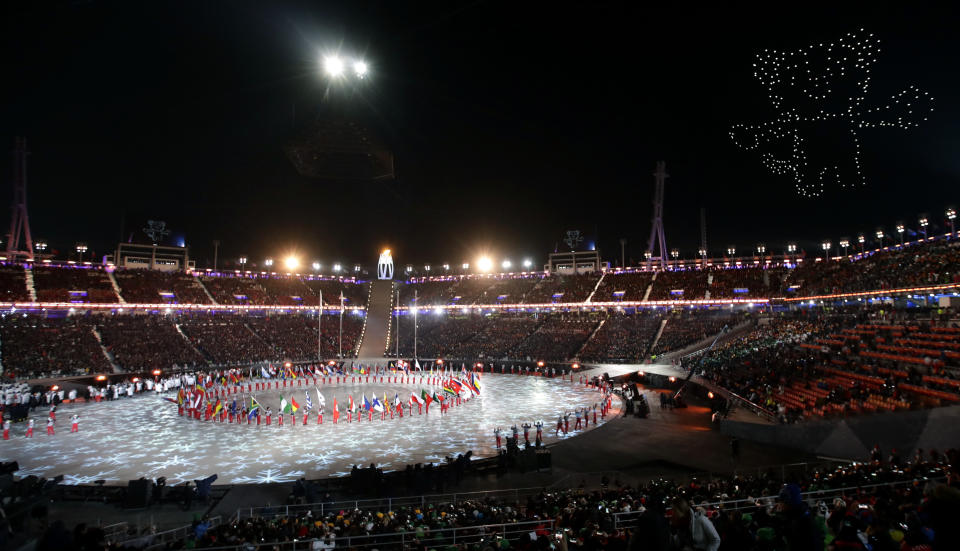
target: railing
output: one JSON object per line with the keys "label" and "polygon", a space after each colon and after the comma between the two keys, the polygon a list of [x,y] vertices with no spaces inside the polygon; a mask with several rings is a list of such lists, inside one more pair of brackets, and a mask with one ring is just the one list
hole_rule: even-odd
{"label": "railing", "polygon": [[125,534],[129,528],[128,522],[124,521],[116,523],[102,526],[100,528],[104,533],[104,541],[114,541]]}
{"label": "railing", "polygon": [[[449,545],[469,544],[484,541],[491,542],[500,539],[515,540],[523,535],[531,532],[552,533],[554,529],[554,522],[551,518],[540,521],[528,521],[504,524],[498,524],[441,529],[424,529],[422,537],[418,537],[417,532],[412,531],[355,536],[345,535],[337,536],[333,541],[337,548],[359,549],[376,548],[406,549],[411,548],[419,542],[425,543],[428,548],[439,548]],[[273,551],[303,551],[311,549],[317,538],[300,540],[279,542],[261,542],[255,545],[260,549],[269,549]],[[249,548],[250,544],[246,543],[241,545],[213,547],[205,547],[204,551],[229,551]]]}
{"label": "railing", "polygon": [[[850,492],[859,492],[867,489],[885,487],[894,487],[906,485],[913,485],[913,480],[904,481],[819,490],[800,493],[803,499],[809,502],[813,500],[831,500],[835,497],[841,497]],[[778,498],[774,496],[766,496],[759,498],[728,500],[695,504],[696,507],[707,509],[716,509],[728,511],[752,509],[771,506],[777,503]],[[613,513],[614,521],[614,526],[618,529],[630,528],[636,525],[637,520],[643,513],[639,511]],[[935,481],[944,480],[944,476],[929,479]]]}
{"label": "railing", "polygon": [[[196,529],[192,524],[177,528],[151,534],[146,534],[134,537],[118,542],[119,546],[128,546],[137,548],[147,551],[169,543],[185,539]],[[220,516],[216,516],[207,520],[208,526],[208,530],[218,526],[222,523]]]}
{"label": "railing", "polygon": [[255,517],[267,517],[298,515],[309,511],[323,515],[329,511],[352,510],[392,510],[396,507],[423,507],[427,505],[457,504],[463,501],[494,498],[501,499],[505,498],[517,501],[522,497],[538,494],[544,490],[541,486],[525,488],[432,495],[427,495],[359,500],[332,501],[301,504],[243,508],[237,510],[236,516],[238,520]]}

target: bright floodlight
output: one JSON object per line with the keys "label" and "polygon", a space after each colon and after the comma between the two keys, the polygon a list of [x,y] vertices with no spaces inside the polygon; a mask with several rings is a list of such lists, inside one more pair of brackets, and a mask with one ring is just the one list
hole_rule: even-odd
{"label": "bright floodlight", "polygon": [[363,61],[358,60],[354,62],[353,67],[355,73],[357,77],[363,78],[367,74],[368,68],[367,64]]}
{"label": "bright floodlight", "polygon": [[493,264],[490,258],[486,257],[481,257],[477,262],[477,267],[479,271],[484,272],[488,272],[492,268]]}
{"label": "bright floodlight", "polygon": [[344,66],[343,62],[339,57],[333,56],[329,56],[324,59],[324,67],[327,73],[332,76],[336,77],[342,75],[344,70]]}
{"label": "bright floodlight", "polygon": [[293,270],[299,267],[300,262],[298,258],[294,255],[290,255],[284,259],[284,263],[287,269]]}
{"label": "bright floodlight", "polygon": [[504,260],[503,259],[502,266],[505,269],[509,269],[512,265],[511,261],[508,259]]}
{"label": "bright floodlight", "polygon": [[523,266],[526,268],[530,268],[532,265],[532,261],[529,259],[525,259],[523,262]]}
{"label": "bright floodlight", "polygon": [[316,262],[316,261],[312,263],[312,266],[313,270],[318,271],[320,270],[321,266],[320,262]]}

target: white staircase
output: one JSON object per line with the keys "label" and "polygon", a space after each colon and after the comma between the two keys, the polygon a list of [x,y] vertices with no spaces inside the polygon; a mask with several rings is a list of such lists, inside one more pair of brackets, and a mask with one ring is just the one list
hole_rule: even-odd
{"label": "white staircase", "polygon": [[650,294],[651,294],[652,288],[659,272],[654,272],[652,279],[651,277],[651,282],[648,286],[646,290],[642,299],[643,303],[647,301]]}
{"label": "white staircase", "polygon": [[603,272],[601,276],[598,280],[595,286],[587,298],[585,302],[590,303],[594,295],[598,289],[607,273]]}
{"label": "white staircase", "polygon": [[30,298],[32,302],[37,302],[37,297],[34,280],[33,273],[31,269],[25,269],[25,277],[26,287]]}
{"label": "white staircase", "polygon": [[176,330],[184,340],[197,354],[204,362],[207,361],[207,356],[202,353],[193,343],[189,336],[184,333],[179,323],[173,323]]}
{"label": "white staircase", "polygon": [[575,358],[579,358],[583,351],[606,322],[608,318],[603,318],[600,322],[594,329],[586,340],[573,357]]}
{"label": "white staircase", "polygon": [[201,279],[197,276],[193,276],[197,284],[203,291],[210,300],[213,305],[218,305],[218,303],[203,283]]}
{"label": "white staircase", "polygon": [[383,358],[390,345],[390,327],[394,305],[394,282],[386,280],[376,280],[371,283],[367,304],[366,315],[361,335],[361,339],[358,352],[358,358],[364,359]]}
{"label": "white staircase", "polygon": [[661,336],[668,322],[668,318],[664,318],[648,350],[653,351]]}
{"label": "white staircase", "polygon": [[115,292],[118,297],[120,303],[125,304],[128,303],[121,294],[121,290],[115,277],[113,271],[107,271],[108,278]]}
{"label": "white staircase", "polygon": [[104,356],[111,365],[114,373],[121,373],[124,371],[116,361],[113,355],[104,345],[102,341],[102,335],[96,326],[92,326],[91,330],[101,349],[104,355]]}

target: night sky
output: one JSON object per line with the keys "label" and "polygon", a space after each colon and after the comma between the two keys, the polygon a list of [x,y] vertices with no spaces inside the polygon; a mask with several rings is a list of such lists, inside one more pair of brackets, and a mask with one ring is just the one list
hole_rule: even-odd
{"label": "night sky", "polygon": [[[212,239],[221,240],[221,260],[248,254],[253,262],[295,250],[308,260],[374,263],[379,247],[390,246],[398,263],[460,263],[484,252],[517,260],[528,255],[541,264],[570,228],[582,231],[612,261],[619,260],[619,238],[627,238],[627,256],[640,259],[649,235],[654,162],[665,159],[669,174],[664,215],[668,246],[692,257],[699,245],[699,210],[706,207],[709,248],[717,256],[732,243],[743,253],[763,241],[776,253],[791,239],[812,252],[820,241],[884,227],[889,234],[899,220],[914,230],[920,212],[942,230],[945,206],[959,204],[960,84],[955,12],[845,8],[843,12],[796,6],[782,13],[765,8],[650,8],[639,2],[625,4],[485,2],[120,2],[78,1],[53,4],[24,2],[4,7],[1,139],[12,148],[14,136],[27,136],[31,151],[29,201],[32,231],[61,252],[84,240],[100,255],[111,251],[119,239],[142,241],[146,219],[166,220],[173,241],[184,239],[201,268],[212,262]],[[765,90],[753,77],[754,55],[765,48],[795,49],[833,40],[862,27],[882,41],[867,103],[879,103],[911,83],[935,97],[935,111],[915,130],[869,129],[861,132],[866,188],[829,188],[819,199],[800,198],[787,177],[768,174],[757,154],[736,148],[727,135],[732,124],[761,122],[772,117]],[[371,78],[349,94],[332,84],[331,92],[395,151],[398,178],[394,182],[336,184],[300,177],[281,147],[322,112],[328,81],[319,68],[322,54],[364,55],[371,67]],[[816,144],[829,157],[835,136]]]}

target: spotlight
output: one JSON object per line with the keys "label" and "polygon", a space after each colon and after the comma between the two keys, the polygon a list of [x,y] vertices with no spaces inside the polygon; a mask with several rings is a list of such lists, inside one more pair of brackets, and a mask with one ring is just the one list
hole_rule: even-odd
{"label": "spotlight", "polygon": [[493,263],[490,258],[486,257],[481,257],[477,262],[477,267],[479,271],[484,272],[489,272],[493,265]]}
{"label": "spotlight", "polygon": [[329,75],[334,77],[338,77],[342,75],[344,68],[343,60],[336,56],[329,56],[324,59],[324,68]]}
{"label": "spotlight", "polygon": [[289,255],[291,256],[286,257],[284,261],[286,268],[290,270],[294,270],[299,267],[300,262],[298,258],[293,255]]}
{"label": "spotlight", "polygon": [[368,69],[367,65],[363,60],[359,60],[354,62],[353,67],[355,73],[357,77],[362,78],[366,76]]}

